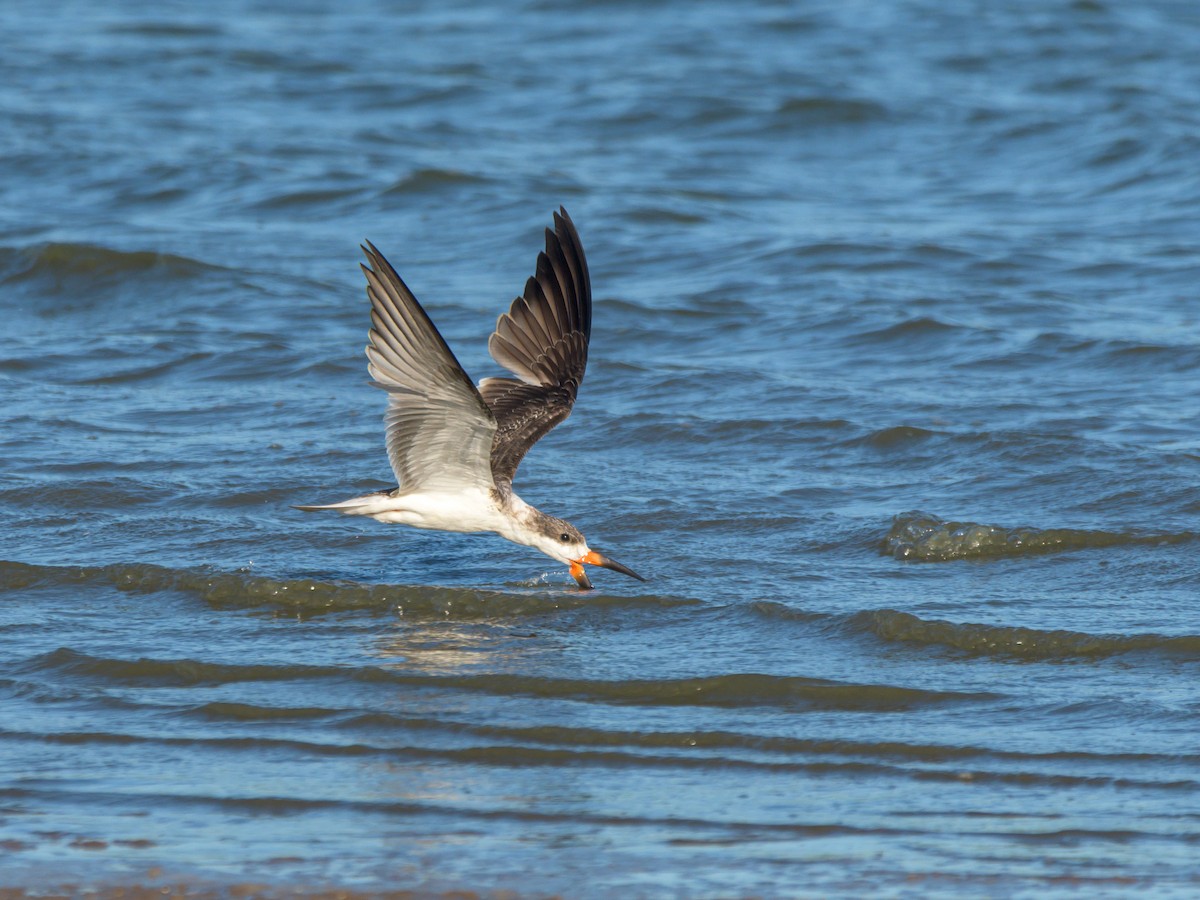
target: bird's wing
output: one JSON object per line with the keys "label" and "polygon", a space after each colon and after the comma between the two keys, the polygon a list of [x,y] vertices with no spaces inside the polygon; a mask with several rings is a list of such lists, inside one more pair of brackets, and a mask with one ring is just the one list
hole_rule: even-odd
{"label": "bird's wing", "polygon": [[497,487],[508,488],[523,457],[536,441],[569,416],[585,372],[591,324],[591,298],[590,279],[582,246],[575,228],[564,208],[554,215],[554,232],[546,228],[546,249],[538,255],[535,275],[527,280],[523,296],[514,300],[508,312],[501,315],[487,345],[494,360],[518,377],[483,379],[478,389],[498,424],[491,451],[491,469]]}
{"label": "bird's wing", "polygon": [[497,427],[496,419],[420,304],[384,256],[368,241],[363,249],[371,265],[362,267],[367,279],[372,323],[366,353],[372,379],[390,395],[385,417],[386,441],[390,462],[402,490],[460,490],[471,485],[490,489],[493,485],[490,462],[492,444]]}

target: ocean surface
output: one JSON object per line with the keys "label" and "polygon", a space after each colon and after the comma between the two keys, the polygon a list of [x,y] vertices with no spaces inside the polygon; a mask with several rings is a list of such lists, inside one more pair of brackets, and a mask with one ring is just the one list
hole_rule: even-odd
{"label": "ocean surface", "polygon": [[[174,889],[228,896],[340,891],[572,898],[1200,896],[1200,7],[1192,2],[559,2],[12,2],[5,3],[0,85],[0,886],[35,893]],[[559,204],[571,212],[589,256],[595,302],[590,366],[575,413],[526,458],[515,485],[526,500],[569,521],[648,583],[596,569],[594,592],[578,592],[563,566],[492,535],[448,535],[290,509],[394,485],[382,440],[383,394],[369,386],[363,349],[369,322],[358,243],[369,238],[394,262],[475,379],[500,373],[484,346],[496,317],[522,288]]]}

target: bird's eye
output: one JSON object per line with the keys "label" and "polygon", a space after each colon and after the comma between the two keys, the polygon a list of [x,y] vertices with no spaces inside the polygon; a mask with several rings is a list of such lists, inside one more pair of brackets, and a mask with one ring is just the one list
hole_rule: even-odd
{"label": "bird's eye", "polygon": [[563,543],[570,543],[572,539],[570,533],[562,533],[559,537]]}

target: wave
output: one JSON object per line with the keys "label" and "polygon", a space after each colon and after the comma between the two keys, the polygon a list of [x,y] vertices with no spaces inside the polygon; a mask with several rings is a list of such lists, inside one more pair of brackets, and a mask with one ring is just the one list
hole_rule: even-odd
{"label": "wave", "polygon": [[[104,507],[120,509],[139,504],[150,504],[171,500],[178,496],[179,488],[172,484],[149,481],[142,472],[139,478],[112,475],[101,480],[77,477],[68,482],[48,485],[42,483],[22,485],[0,490],[0,502],[11,507],[27,507],[40,510],[73,511]],[[6,582],[4,567],[22,565],[0,562],[0,590]],[[14,584],[18,584],[27,577],[14,568],[13,574]],[[87,471],[87,464],[81,464],[74,472]],[[108,464],[96,463],[93,468],[109,468]]]}
{"label": "wave", "polygon": [[614,680],[554,678],[497,673],[474,675],[431,675],[377,666],[282,665],[223,663],[189,659],[129,659],[98,657],[66,647],[32,657],[15,668],[16,673],[51,672],[127,685],[181,686],[301,680],[344,680],[428,689],[456,690],[504,696],[518,696],[622,705],[675,707],[686,706],[729,708],[763,707],[886,712],[959,703],[989,702],[1003,697],[997,693],[922,689],[884,684],[856,683],[803,677],[744,673],[685,678]]}
{"label": "wave", "polygon": [[45,280],[57,284],[73,279],[93,279],[143,273],[163,273],[170,277],[189,276],[218,268],[194,259],[155,251],[121,251],[97,245],[73,243],[45,243],[23,248],[0,248],[0,284],[12,284],[32,280]]}
{"label": "wave", "polygon": [[[978,745],[961,745],[766,735],[723,730],[651,731],[622,730],[555,724],[519,725],[490,722],[486,724],[381,711],[319,707],[282,707],[213,700],[182,710],[186,716],[225,722],[266,724],[320,721],[323,731],[356,733],[443,732],[502,742],[562,747],[631,748],[664,751],[709,752],[726,759],[729,753],[750,753],[784,758],[803,755],[932,764],[991,759],[1020,763],[1062,763],[1079,764],[1143,763],[1163,760],[1163,755],[1144,752],[1103,752],[1084,750],[1025,751]],[[1170,760],[1181,765],[1200,764],[1200,753],[1170,756]]]}
{"label": "wave", "polygon": [[[882,826],[862,827],[837,823],[758,822],[750,823],[732,822],[719,817],[706,819],[667,815],[653,816],[599,812],[591,813],[573,809],[561,812],[538,809],[526,803],[497,807],[409,800],[329,798],[270,795],[240,795],[205,793],[198,787],[195,792],[155,792],[155,800],[172,807],[201,806],[248,812],[254,815],[276,815],[332,809],[360,817],[370,813],[409,817],[424,815],[442,819],[559,823],[575,828],[582,824],[715,829],[755,837],[761,834],[809,835],[915,833],[906,828]],[[97,808],[127,804],[145,804],[145,794],[134,791],[110,790],[76,790],[50,783],[42,785],[0,786],[0,801],[28,803],[32,799],[40,802],[85,803]],[[452,893],[429,896],[457,896]]]}
{"label": "wave", "polygon": [[1159,653],[1187,659],[1200,659],[1200,634],[1167,635],[1158,633],[1098,634],[1061,629],[1051,630],[999,624],[957,623],[945,620],[925,619],[911,613],[888,608],[864,610],[848,614],[808,611],[773,601],[756,601],[746,607],[753,614],[762,618],[811,624],[827,631],[866,634],[887,642],[938,645],[980,656],[990,655],[1049,661],[1076,658],[1101,658],[1131,653]]}
{"label": "wave", "polygon": [[[10,305],[14,313],[46,318],[83,315],[110,318],[122,307],[140,307],[148,302],[147,298],[175,297],[181,294],[180,284],[188,284],[186,296],[199,298],[206,290],[202,283],[221,273],[221,268],[192,258],[151,250],[118,250],[99,245],[80,243],[44,243],[22,247],[0,247],[0,284],[14,300]],[[46,347],[30,367],[49,366],[57,372],[56,363],[70,360],[56,352],[59,346],[53,343]],[[103,361],[113,348],[88,342],[84,347],[85,356]],[[154,364],[143,360],[139,364]]]}
{"label": "wave", "polygon": [[183,22],[149,20],[108,25],[105,29],[106,33],[153,38],[217,38],[225,34],[224,29],[217,25],[199,22]]}
{"label": "wave", "polygon": [[532,746],[520,744],[497,744],[462,747],[439,747],[355,742],[343,743],[263,736],[225,736],[181,737],[103,732],[35,732],[0,729],[0,739],[69,746],[93,744],[119,746],[147,745],[245,751],[260,754],[265,750],[299,753],[305,757],[376,757],[395,760],[419,760],[472,766],[551,767],[602,766],[620,768],[735,769],[827,775],[836,773],[870,776],[906,777],[926,782],[1018,784],[1024,786],[1043,784],[1057,787],[1110,786],[1147,788],[1175,791],[1193,791],[1198,783],[1193,779],[1158,780],[1110,775],[1025,771],[972,770],[912,767],[907,759],[899,764],[849,760],[752,759],[724,756],[657,754],[621,749],[588,749]]}
{"label": "wave", "polygon": [[339,204],[344,206],[364,195],[364,189],[356,186],[336,188],[314,188],[283,192],[266,197],[252,204],[252,208],[264,210],[287,210],[297,207],[309,207],[318,208],[335,206]]}
{"label": "wave", "polygon": [[1000,655],[1039,660],[1078,658],[1099,658],[1135,652],[1158,652],[1200,660],[1200,635],[1171,636],[1154,633],[1128,634],[1094,634],[1065,630],[1042,630],[1034,628],[927,620],[911,614],[890,609],[860,611],[849,618],[851,626],[885,641],[939,645],[979,655]]}
{"label": "wave", "polygon": [[1008,527],[947,520],[919,511],[910,511],[895,516],[890,530],[880,545],[881,552],[900,560],[937,562],[964,559],[1014,557],[1115,546],[1177,544],[1195,541],[1200,535],[1190,532],[1154,535],[1061,528],[1041,529],[1028,526]]}
{"label": "wave", "polygon": [[911,350],[916,349],[911,345],[916,341],[926,341],[933,343],[946,341],[948,335],[970,333],[977,330],[963,325],[943,321],[931,316],[916,316],[890,325],[854,334],[846,340],[851,344],[892,344],[903,345],[905,349]]}
{"label": "wave", "polygon": [[883,451],[902,449],[906,450],[914,445],[922,443],[933,438],[949,436],[947,432],[932,430],[916,426],[901,425],[883,428],[854,438],[847,442],[848,446],[860,445]]}
{"label": "wave", "polygon": [[856,125],[883,121],[889,118],[891,113],[887,106],[874,100],[850,97],[810,96],[800,96],[786,99],[776,109],[776,119],[790,126],[817,126],[847,124]]}
{"label": "wave", "polygon": [[182,592],[193,595],[215,609],[283,608],[305,616],[360,610],[393,613],[416,621],[424,618],[474,620],[531,616],[580,607],[667,607],[700,604],[698,600],[660,595],[620,596],[542,586],[510,591],[450,587],[374,584],[313,579],[280,579],[243,572],[224,573],[127,563],[88,567],[59,567],[0,561],[0,591],[42,586],[85,584],[107,584],[132,593]]}
{"label": "wave", "polygon": [[416,170],[388,186],[383,192],[383,195],[436,193],[451,188],[487,184],[490,179],[479,175],[454,169],[432,168],[424,168]]}

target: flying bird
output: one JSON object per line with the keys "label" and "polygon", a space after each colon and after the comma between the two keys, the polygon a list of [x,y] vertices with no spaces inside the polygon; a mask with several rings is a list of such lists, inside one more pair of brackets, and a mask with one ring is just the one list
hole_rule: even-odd
{"label": "flying bird", "polygon": [[385,420],[387,452],[399,486],[330,504],[295,506],[304,511],[332,509],[386,523],[455,532],[492,532],[566,563],[581,590],[593,587],[582,564],[605,567],[643,581],[634,571],[589,547],[582,533],[570,523],[544,513],[521,500],[513,489],[513,478],[522,459],[538,440],[569,416],[585,373],[592,314],[590,279],[582,245],[572,220],[560,206],[525,290],[498,319],[487,345],[492,358],[517,378],[489,377],[474,385],[419,302],[384,256],[368,240],[362,248],[370,265],[362,265],[371,307],[371,327],[365,351],[374,383],[389,393]]}

